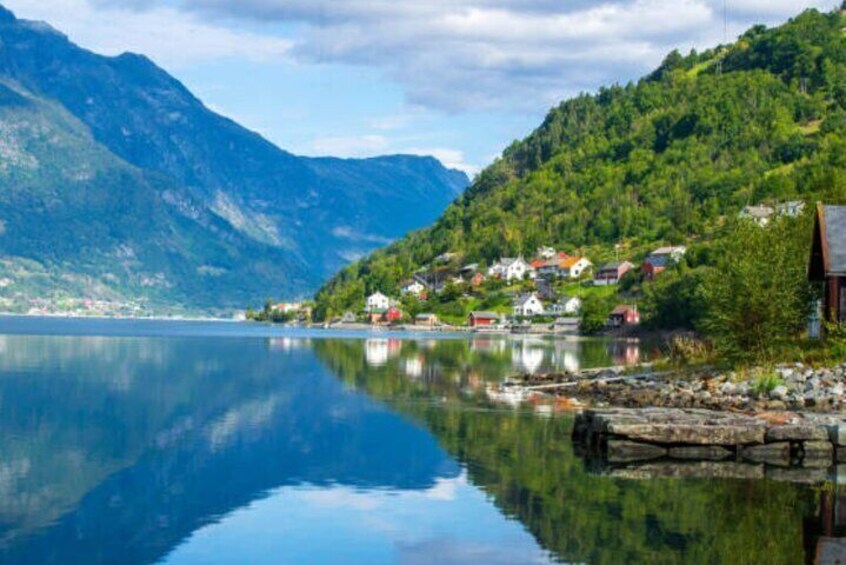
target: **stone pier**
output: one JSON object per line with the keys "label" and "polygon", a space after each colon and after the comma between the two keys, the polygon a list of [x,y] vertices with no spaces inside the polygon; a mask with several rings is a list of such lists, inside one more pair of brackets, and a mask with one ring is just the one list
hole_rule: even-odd
{"label": "stone pier", "polygon": [[831,470],[846,462],[846,415],[816,414],[800,414],[788,412],[748,414],[691,409],[646,408],[642,409],[589,409],[577,415],[572,436],[579,452],[598,469],[608,474],[630,478],[699,476],[752,478],[768,476],[777,479],[813,482],[826,479]]}

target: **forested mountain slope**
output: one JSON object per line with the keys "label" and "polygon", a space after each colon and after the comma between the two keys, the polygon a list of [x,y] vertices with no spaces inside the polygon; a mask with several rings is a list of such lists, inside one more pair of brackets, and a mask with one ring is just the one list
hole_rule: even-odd
{"label": "forested mountain slope", "polygon": [[846,196],[846,22],[841,11],[826,13],[809,10],[778,28],[753,27],[734,44],[684,56],[673,51],[658,70],[634,84],[601,88],[597,94],[576,97],[551,110],[541,126],[525,139],[511,145],[434,224],[341,271],[318,293],[319,313],[325,315],[360,307],[367,292],[396,293],[398,282],[446,251],[462,254],[464,262],[491,262],[501,256],[531,255],[541,244],[590,253],[595,260],[613,257],[614,246],[620,244],[624,252],[657,243],[689,243],[719,237],[726,218],[735,217],[743,205],[792,199],[842,201]]}

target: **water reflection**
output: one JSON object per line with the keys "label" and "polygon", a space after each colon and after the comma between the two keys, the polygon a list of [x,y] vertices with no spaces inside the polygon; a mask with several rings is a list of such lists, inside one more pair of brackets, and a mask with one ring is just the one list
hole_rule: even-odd
{"label": "water reflection", "polygon": [[12,563],[189,562],[535,562],[798,563],[839,529],[824,529],[828,515],[820,510],[821,495],[834,490],[766,481],[716,480],[627,480],[594,474],[575,456],[569,441],[572,419],[539,406],[537,412],[498,409],[485,394],[485,385],[518,370],[571,369],[604,365],[641,354],[636,345],[613,342],[565,342],[487,337],[471,340],[325,339],[278,336],[262,338],[195,336],[188,337],[106,338],[94,337],[2,336],[0,342],[0,561]]}
{"label": "water reflection", "polygon": [[1,340],[8,353],[0,359],[0,426],[4,448],[0,456],[0,555],[4,562],[65,562],[69,554],[75,562],[148,562],[160,558],[192,532],[282,485],[345,485],[354,489],[426,490],[460,475],[460,466],[439,447],[434,437],[366,397],[348,390],[318,364],[309,350],[250,339],[209,340],[68,338],[6,336]]}

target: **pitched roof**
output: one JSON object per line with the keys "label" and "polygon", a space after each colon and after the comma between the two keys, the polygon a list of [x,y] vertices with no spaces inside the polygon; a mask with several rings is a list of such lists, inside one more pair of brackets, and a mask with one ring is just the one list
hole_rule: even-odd
{"label": "pitched roof", "polygon": [[742,209],[741,214],[749,217],[760,219],[764,219],[769,217],[774,214],[774,210],[772,207],[761,205],[754,206],[746,206]]}
{"label": "pitched roof", "polygon": [[514,304],[515,307],[522,307],[531,300],[538,298],[533,294],[524,294],[515,299]]}
{"label": "pitched roof", "polygon": [[663,254],[657,255],[650,255],[645,259],[644,263],[647,263],[653,267],[663,268],[666,267],[670,260],[670,256]]}
{"label": "pitched roof", "polygon": [[530,264],[530,266],[536,269],[538,269],[546,265],[547,264],[546,260],[540,259],[539,259],[532,261]]}
{"label": "pitched roof", "polygon": [[567,258],[560,261],[559,266],[561,268],[571,268],[583,259],[582,257],[573,256],[571,257],[568,256]]}
{"label": "pitched roof", "polygon": [[629,305],[619,305],[612,311],[611,315],[624,315],[631,311],[636,311],[636,307]]}
{"label": "pitched roof", "polygon": [[624,266],[630,268],[634,266],[628,261],[616,261],[614,262],[608,263],[602,266],[599,272],[608,271],[617,271]]}
{"label": "pitched roof", "polygon": [[497,313],[491,312],[480,311],[476,312],[471,312],[471,316],[477,319],[498,319],[501,317]]}
{"label": "pitched roof", "polygon": [[665,246],[654,250],[650,254],[650,256],[655,256],[680,254],[684,254],[686,251],[686,246]]}
{"label": "pitched roof", "polygon": [[826,274],[846,274],[846,206],[839,206],[825,205],[820,207],[822,212],[822,224],[823,252]]}

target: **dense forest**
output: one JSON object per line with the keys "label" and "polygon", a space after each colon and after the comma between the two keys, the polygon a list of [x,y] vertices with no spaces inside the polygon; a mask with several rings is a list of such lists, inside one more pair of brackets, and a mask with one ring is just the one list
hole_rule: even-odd
{"label": "dense forest", "polygon": [[463,261],[488,264],[502,256],[530,255],[541,244],[588,254],[597,262],[613,257],[615,247],[632,258],[657,243],[688,244],[696,268],[708,264],[712,243],[735,231],[737,213],[745,205],[792,200],[842,202],[846,196],[846,19],[841,11],[826,13],[809,10],[777,28],[753,27],[732,44],[685,56],[670,52],[658,69],[636,83],[612,86],[568,100],[551,110],[541,126],[524,140],[511,144],[495,162],[478,175],[470,189],[454,203],[432,227],[416,232],[338,273],[317,293],[317,317],[325,318],[362,307],[368,292],[397,293],[399,282],[447,251],[460,254]]}

